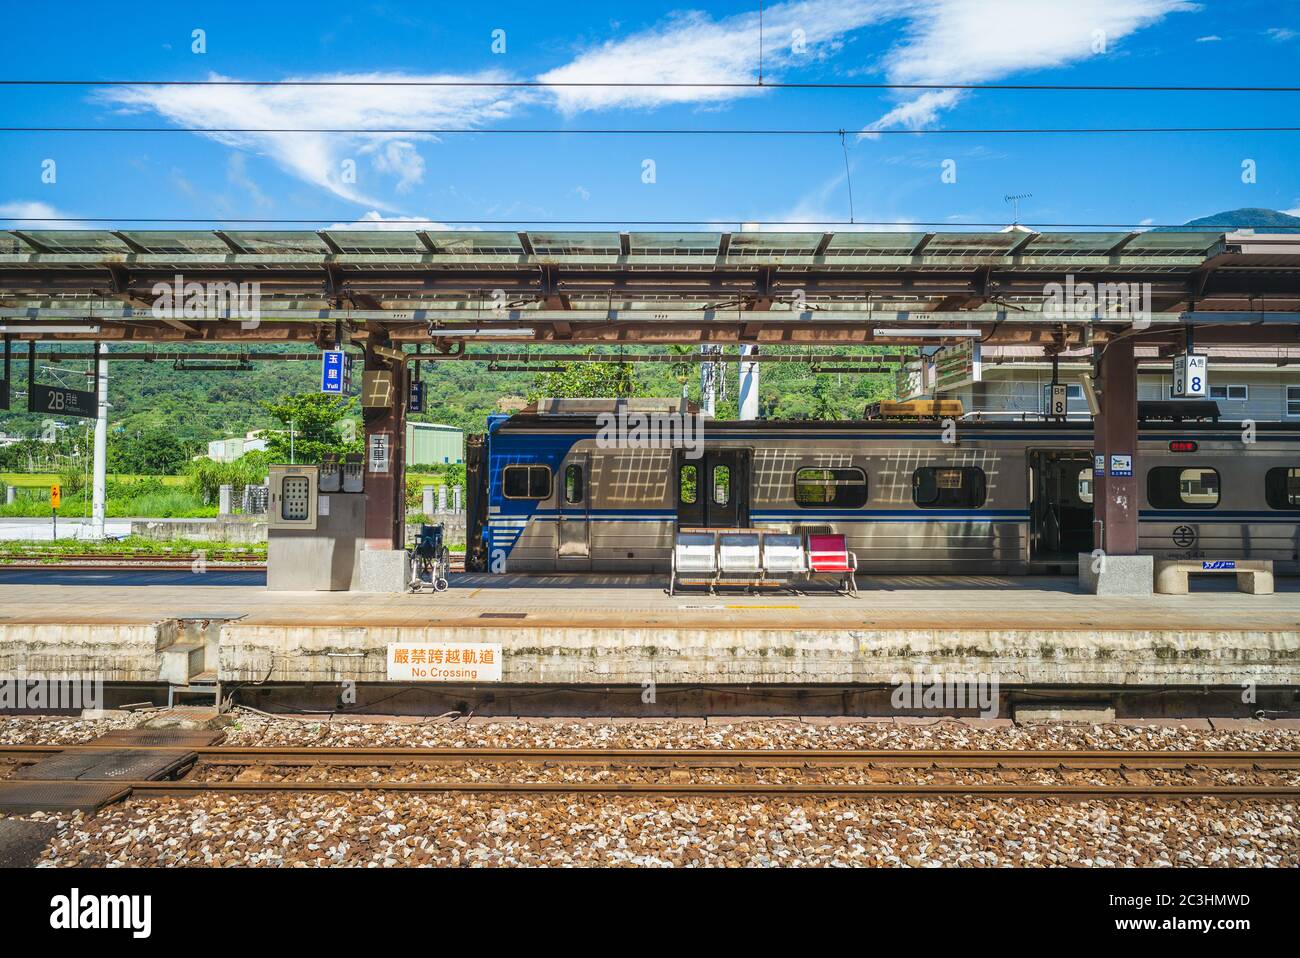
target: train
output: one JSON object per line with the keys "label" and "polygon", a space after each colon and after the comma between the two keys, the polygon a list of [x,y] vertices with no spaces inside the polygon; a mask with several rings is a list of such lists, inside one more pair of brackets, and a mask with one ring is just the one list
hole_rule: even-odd
{"label": "train", "polygon": [[[467,441],[467,569],[500,573],[668,573],[676,530],[684,528],[752,528],[800,534],[844,533],[862,574],[1072,574],[1094,543],[1092,422],[1084,421],[732,421],[703,420],[697,437],[615,435],[608,426],[618,402],[550,400],[512,416],[493,416],[486,434]],[[1300,574],[1300,430],[1285,423],[1224,423],[1139,421],[1139,552],[1162,558],[1245,558],[1273,560],[1277,574]],[[664,407],[645,416],[691,415]]]}

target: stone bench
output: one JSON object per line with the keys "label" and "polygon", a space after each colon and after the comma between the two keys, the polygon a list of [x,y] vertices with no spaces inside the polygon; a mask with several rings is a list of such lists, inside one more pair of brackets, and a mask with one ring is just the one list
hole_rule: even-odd
{"label": "stone bench", "polygon": [[1188,579],[1191,574],[1227,574],[1236,576],[1238,591],[1259,595],[1274,594],[1273,560],[1222,559],[1190,560],[1156,559],[1154,563],[1155,569],[1155,592],[1162,594],[1185,595],[1189,592]]}

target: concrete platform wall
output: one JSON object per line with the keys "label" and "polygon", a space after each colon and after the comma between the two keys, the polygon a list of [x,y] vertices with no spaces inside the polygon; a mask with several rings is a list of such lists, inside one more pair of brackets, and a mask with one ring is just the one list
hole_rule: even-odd
{"label": "concrete platform wall", "polygon": [[222,628],[220,675],[223,681],[384,682],[388,642],[490,642],[503,644],[503,683],[588,684],[843,684],[887,684],[918,669],[996,675],[1002,685],[1181,686],[1300,685],[1300,628],[1285,633],[1105,631],[1095,634],[1053,631],[819,630],[510,628],[263,626],[233,622]]}

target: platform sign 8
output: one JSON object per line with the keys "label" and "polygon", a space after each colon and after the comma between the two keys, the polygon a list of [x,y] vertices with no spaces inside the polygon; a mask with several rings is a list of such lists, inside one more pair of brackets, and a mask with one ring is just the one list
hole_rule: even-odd
{"label": "platform sign 8", "polygon": [[1181,355],[1174,358],[1173,373],[1173,383],[1171,392],[1172,398],[1205,398],[1208,394],[1208,364],[1207,357],[1200,355]]}

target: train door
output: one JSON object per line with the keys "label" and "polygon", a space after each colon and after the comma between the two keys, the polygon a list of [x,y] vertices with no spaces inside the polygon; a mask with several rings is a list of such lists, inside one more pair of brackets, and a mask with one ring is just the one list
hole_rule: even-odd
{"label": "train door", "polygon": [[677,483],[677,527],[742,528],[749,526],[749,480],[750,450],[715,450],[705,452],[701,458],[689,459],[679,450],[675,460]]}
{"label": "train door", "polygon": [[572,456],[563,468],[558,498],[557,535],[557,568],[561,570],[580,571],[589,571],[591,567],[590,550],[590,490],[589,486],[590,464],[590,455],[585,453]]}
{"label": "train door", "polygon": [[1092,458],[1089,453],[1076,450],[1062,451],[1039,450],[1029,452],[1030,480],[1030,561],[1041,565],[1062,566],[1075,563],[1079,554],[1091,551],[1093,542],[1092,471]]}

